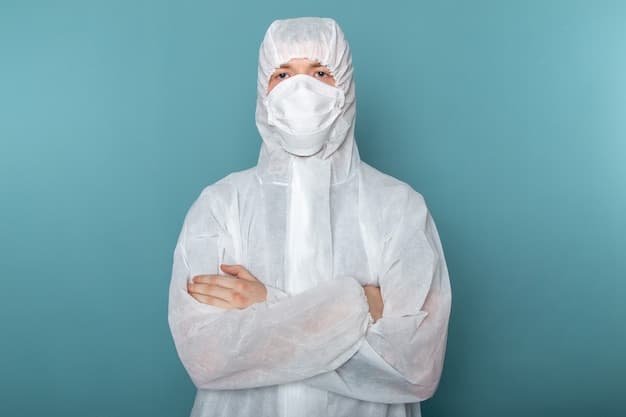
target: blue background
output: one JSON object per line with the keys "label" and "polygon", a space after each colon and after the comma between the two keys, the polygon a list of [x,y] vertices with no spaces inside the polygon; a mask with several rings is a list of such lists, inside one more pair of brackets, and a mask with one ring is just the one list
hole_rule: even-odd
{"label": "blue background", "polygon": [[167,293],[173,248],[185,213],[202,188],[231,172],[255,165],[260,141],[254,122],[257,52],[265,30],[273,19],[305,15],[334,16],[342,26],[353,48],[358,102],[357,136],[363,160],[411,184],[427,198],[444,243],[454,291],[447,358],[437,396],[424,404],[424,416],[623,416],[626,408],[626,260],[626,3],[622,1],[485,0],[297,2],[121,1],[0,1],[0,416],[188,416],[195,391],[177,357],[167,326]]}

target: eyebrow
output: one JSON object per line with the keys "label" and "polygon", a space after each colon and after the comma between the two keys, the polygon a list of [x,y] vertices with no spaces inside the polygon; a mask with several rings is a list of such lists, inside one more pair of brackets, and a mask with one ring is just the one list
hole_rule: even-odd
{"label": "eyebrow", "polygon": [[[311,68],[323,67],[325,65],[323,65],[318,61],[316,61],[312,63],[308,66]],[[291,64],[287,63],[284,63],[280,65],[279,68],[291,68]]]}

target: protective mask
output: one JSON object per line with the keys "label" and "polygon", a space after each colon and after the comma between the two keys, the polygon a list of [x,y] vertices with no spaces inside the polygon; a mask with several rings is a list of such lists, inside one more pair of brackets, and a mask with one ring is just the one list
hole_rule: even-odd
{"label": "protective mask", "polygon": [[310,156],[321,150],[324,144],[328,142],[335,131],[334,127],[344,105],[345,99],[344,93],[338,88],[328,85],[305,74],[298,74],[283,81],[273,88],[265,100],[268,113],[268,121],[269,125],[276,127],[281,139],[281,145],[288,152],[300,156]]}

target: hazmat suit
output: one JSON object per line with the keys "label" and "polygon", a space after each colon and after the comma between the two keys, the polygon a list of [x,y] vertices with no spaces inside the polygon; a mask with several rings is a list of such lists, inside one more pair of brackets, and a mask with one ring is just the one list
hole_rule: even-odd
{"label": "hazmat suit", "polygon": [[[175,250],[169,300],[169,323],[178,353],[197,390],[191,416],[289,417],[356,416],[363,417],[420,416],[419,402],[432,396],[438,384],[443,364],[451,299],[448,273],[437,230],[421,195],[405,183],[379,172],[360,160],[355,140],[355,87],[349,46],[335,20],[324,18],[300,18],[274,21],[266,32],[259,54],[256,124],[263,140],[257,167],[230,175],[204,189],[187,213]],[[187,292],[186,282],[198,274],[218,274],[220,263],[240,264],[261,280],[268,290],[267,300],[242,309],[227,310],[195,301]],[[267,94],[268,80],[275,69],[292,58],[308,58],[328,67],[337,82],[334,88],[304,74],[289,77]],[[368,284],[379,286],[384,304],[382,317],[373,323],[362,285]],[[317,103],[315,109],[297,108],[309,99]]]}

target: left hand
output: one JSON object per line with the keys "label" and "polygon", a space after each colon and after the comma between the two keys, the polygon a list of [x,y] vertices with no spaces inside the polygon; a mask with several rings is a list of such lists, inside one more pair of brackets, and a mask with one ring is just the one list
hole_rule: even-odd
{"label": "left hand", "polygon": [[375,286],[369,285],[365,285],[363,288],[368,302],[370,314],[375,322],[382,317],[384,305],[381,293],[380,288]]}
{"label": "left hand", "polygon": [[263,283],[262,283],[241,265],[221,265],[219,269],[231,276],[219,275],[200,275],[193,277],[192,281],[187,284],[188,292],[193,298],[202,303],[226,309],[244,309],[255,303],[264,302],[267,297],[267,290]]}

